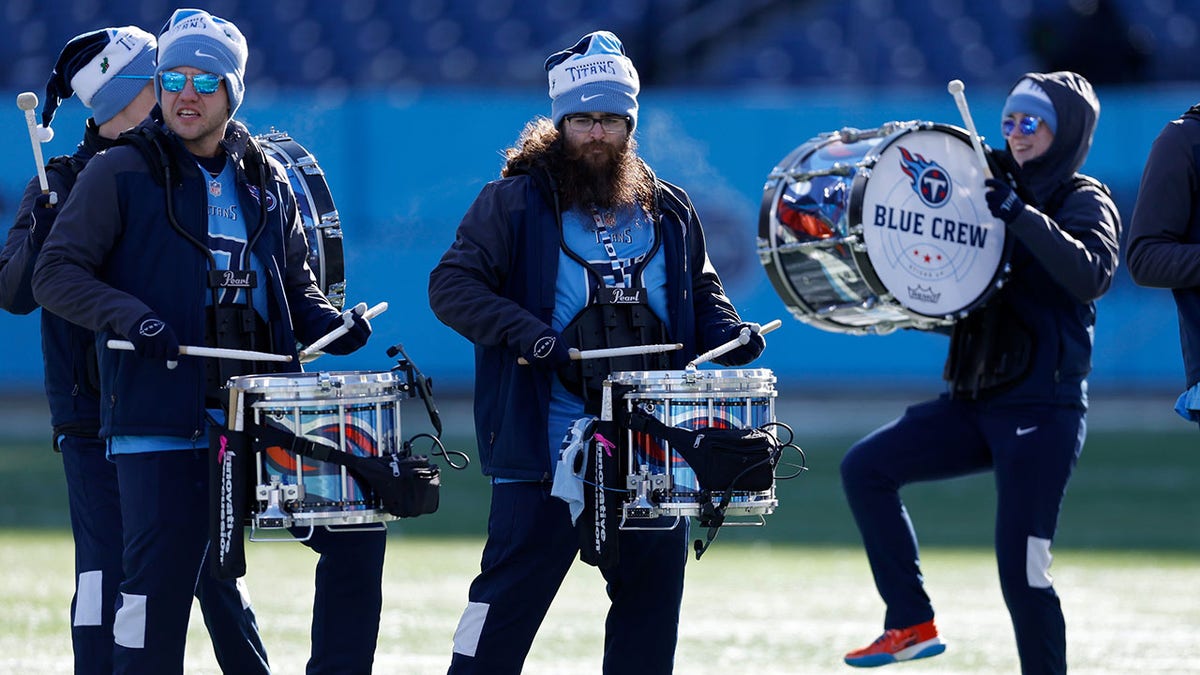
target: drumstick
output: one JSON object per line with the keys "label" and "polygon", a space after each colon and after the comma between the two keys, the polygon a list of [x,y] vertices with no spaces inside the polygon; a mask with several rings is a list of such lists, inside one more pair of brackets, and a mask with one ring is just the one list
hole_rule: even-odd
{"label": "drumstick", "polygon": [[[17,97],[17,106],[24,111],[36,163],[39,182],[43,194],[50,193],[39,138],[36,131],[37,125],[33,110],[38,106],[38,99],[36,94],[32,92],[22,92]],[[55,203],[57,199],[51,198],[51,204]]]}
{"label": "drumstick", "polygon": [[[183,345],[179,347],[180,354],[184,355],[252,361],[290,362],[293,358],[289,355],[284,355],[246,350]],[[106,344],[109,349],[129,351],[133,351],[134,347],[132,343],[126,340],[109,339]]]}
{"label": "drumstick", "polygon": [[[683,348],[682,343],[667,343],[665,344],[643,345],[609,348],[594,349],[582,351],[574,348],[568,349],[569,359],[574,360],[583,360],[629,356],[665,352],[678,350]],[[528,361],[523,357],[518,357],[518,365],[529,365]]]}
{"label": "drumstick", "polygon": [[948,91],[954,98],[957,106],[969,133],[972,145],[981,164],[985,178],[991,178],[992,175],[985,157],[980,139],[977,133],[964,93],[964,83],[957,78],[949,82],[947,86]]}
{"label": "drumstick", "polygon": [[[751,332],[751,328],[743,328],[738,337],[731,340],[698,356],[686,365],[686,369],[695,369],[700,364],[722,355],[749,342]],[[780,327],[783,323],[779,318],[760,326],[758,333],[764,335]]]}
{"label": "drumstick", "polygon": [[356,306],[342,313],[343,324],[317,340],[299,352],[299,357],[303,360],[310,361],[316,358],[316,354],[324,347],[347,333],[354,322],[352,313],[361,316],[366,319],[374,318],[388,309],[388,302],[382,302],[368,309],[365,303],[360,302]]}

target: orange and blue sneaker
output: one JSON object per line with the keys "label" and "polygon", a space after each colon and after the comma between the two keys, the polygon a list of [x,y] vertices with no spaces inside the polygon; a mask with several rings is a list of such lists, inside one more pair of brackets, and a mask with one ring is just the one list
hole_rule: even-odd
{"label": "orange and blue sneaker", "polygon": [[905,661],[930,657],[943,653],[947,646],[939,639],[933,619],[924,623],[901,629],[888,629],[869,646],[846,654],[844,658],[846,664],[856,667],[875,667]]}

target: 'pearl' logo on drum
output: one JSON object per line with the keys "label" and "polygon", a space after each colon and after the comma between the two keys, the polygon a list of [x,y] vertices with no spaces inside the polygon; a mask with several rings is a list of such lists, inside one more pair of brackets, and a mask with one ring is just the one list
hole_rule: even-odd
{"label": "'pearl' logo on drum", "polygon": [[940,207],[946,204],[949,200],[951,192],[951,182],[948,174],[939,164],[927,160],[919,154],[911,153],[905,148],[899,147],[901,155],[900,167],[911,179],[913,189],[924,204],[934,208]]}

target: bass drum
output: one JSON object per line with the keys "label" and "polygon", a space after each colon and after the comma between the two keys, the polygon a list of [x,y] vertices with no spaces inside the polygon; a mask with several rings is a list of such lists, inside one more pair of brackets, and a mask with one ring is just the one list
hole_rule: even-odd
{"label": "bass drum", "polygon": [[823,134],[796,148],[772,171],[765,186],[759,222],[758,254],[776,291],[797,319],[828,331],[855,334],[885,334],[900,328],[934,330],[949,326],[983,304],[1006,281],[1008,250],[1003,224],[992,217],[984,201],[984,174],[965,129],[928,122],[893,122],[871,130],[846,129]]}
{"label": "bass drum", "polygon": [[342,310],[345,300],[345,281],[342,233],[339,216],[323,172],[315,157],[285,132],[273,132],[254,136],[266,153],[283,165],[296,197],[309,249],[308,261],[319,286],[334,307]]}

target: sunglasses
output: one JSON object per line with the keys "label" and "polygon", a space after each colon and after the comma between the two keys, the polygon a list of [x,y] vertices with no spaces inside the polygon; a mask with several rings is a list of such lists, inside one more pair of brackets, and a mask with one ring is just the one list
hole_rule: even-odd
{"label": "sunglasses", "polygon": [[1025,115],[1017,122],[1011,118],[1007,118],[1003,120],[1001,125],[1003,137],[1011,136],[1015,129],[1019,128],[1022,135],[1026,136],[1030,136],[1036,133],[1038,127],[1042,121],[1041,117]]}
{"label": "sunglasses", "polygon": [[200,73],[193,75],[188,75],[172,71],[163,71],[159,76],[161,85],[163,90],[172,93],[177,93],[183,90],[187,81],[191,80],[195,91],[199,94],[208,95],[215,93],[223,80],[223,76],[211,73]]}

